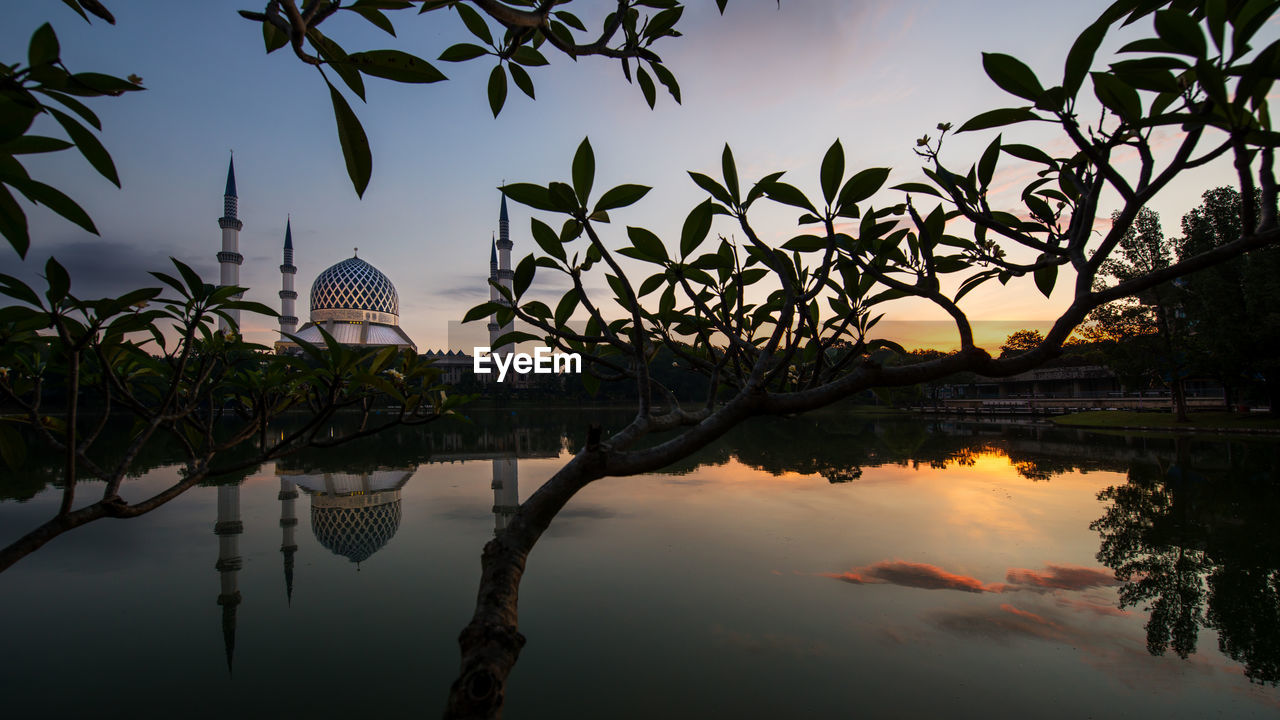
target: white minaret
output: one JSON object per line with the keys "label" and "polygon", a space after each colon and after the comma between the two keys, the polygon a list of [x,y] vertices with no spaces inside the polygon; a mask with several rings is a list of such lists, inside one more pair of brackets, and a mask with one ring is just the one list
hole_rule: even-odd
{"label": "white minaret", "polygon": [[220,574],[221,585],[217,601],[222,610],[222,627],[227,665],[230,673],[233,660],[236,624],[236,610],[241,601],[241,594],[238,589],[238,572],[242,566],[242,560],[238,548],[238,539],[243,530],[243,524],[240,519],[240,486],[227,484],[217,488],[217,519],[213,530],[219,541],[219,553],[215,568]]}
{"label": "white minaret", "polygon": [[294,555],[298,548],[294,534],[298,521],[296,515],[296,501],[299,495],[294,482],[288,476],[280,476],[280,489],[278,497],[281,502],[281,518],[279,522],[282,532],[282,540],[281,551],[284,557],[284,570],[286,587],[287,601],[290,605],[293,585]]}
{"label": "white minaret", "polygon": [[295,334],[298,320],[295,314],[295,303],[297,296],[293,280],[298,268],[293,264],[294,254],[291,236],[291,218],[287,219],[283,253],[283,264],[279,267],[282,275],[282,288],[279,293],[282,308],[279,320],[281,335],[281,340],[287,340],[285,334]]}
{"label": "white minaret", "polygon": [[[505,193],[501,200],[498,239],[491,245],[490,280],[499,283],[510,291],[513,289],[514,272],[511,267],[511,251],[513,244],[510,239],[508,214]],[[491,351],[494,354],[509,354],[515,352],[514,344],[508,343],[500,348],[493,345],[500,336],[513,331],[513,321],[500,327],[497,322],[496,315],[492,315],[488,326]],[[491,302],[506,302],[495,288],[491,288]]]}
{"label": "white minaret", "polygon": [[[220,286],[239,286],[239,268],[243,261],[243,257],[238,251],[239,233],[244,224],[237,218],[238,204],[234,174],[234,163],[231,159],[229,166],[224,199],[224,215],[218,220],[222,233],[222,248],[217,257],[220,267]],[[239,333],[240,310],[229,310],[228,314],[232,317]],[[220,318],[219,329],[224,333],[231,331],[227,321]]]}

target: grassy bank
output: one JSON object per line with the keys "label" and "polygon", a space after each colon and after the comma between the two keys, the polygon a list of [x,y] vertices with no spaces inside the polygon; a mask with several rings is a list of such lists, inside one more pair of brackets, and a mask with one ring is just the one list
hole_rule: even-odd
{"label": "grassy bank", "polygon": [[1190,413],[1190,422],[1178,423],[1172,413],[1159,413],[1116,410],[1086,411],[1053,418],[1054,423],[1065,426],[1116,429],[1220,431],[1239,432],[1243,431],[1280,432],[1280,419],[1273,418],[1266,414],[1214,412]]}

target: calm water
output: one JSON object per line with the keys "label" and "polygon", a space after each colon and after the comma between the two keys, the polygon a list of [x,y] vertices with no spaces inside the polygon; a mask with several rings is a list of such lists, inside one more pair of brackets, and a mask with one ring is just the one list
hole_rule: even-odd
{"label": "calm water", "polygon": [[[879,420],[831,415],[752,423],[668,473],[598,482],[576,496],[532,554],[521,592],[521,630],[529,640],[508,687],[507,717],[924,717],[1275,717],[1280,708],[1280,491],[1272,469],[1280,466],[1280,444],[1264,442],[1126,438],[1038,427]],[[583,418],[521,411],[475,415],[471,426],[435,426],[338,451],[259,467],[237,484],[198,488],[141,519],[100,521],[62,536],[0,575],[0,695],[6,717],[437,717],[457,667],[456,635],[471,615],[481,548],[513,504],[556,470],[583,436]],[[32,467],[0,481],[0,533],[6,543],[55,512],[59,496]],[[176,470],[159,464],[127,487],[127,498],[139,499],[173,480]]]}

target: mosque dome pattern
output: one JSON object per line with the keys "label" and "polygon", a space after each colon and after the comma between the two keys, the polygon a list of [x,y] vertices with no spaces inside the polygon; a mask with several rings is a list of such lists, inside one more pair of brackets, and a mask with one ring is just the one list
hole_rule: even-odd
{"label": "mosque dome pattern", "polygon": [[312,286],[310,302],[312,312],[319,310],[347,309],[386,313],[398,316],[398,293],[389,279],[373,266],[357,257],[352,257],[329,267],[318,275]]}
{"label": "mosque dome pattern", "polygon": [[322,507],[313,504],[311,510],[311,527],[316,538],[325,548],[356,563],[363,562],[388,543],[398,530],[401,518],[401,503],[398,496],[394,501],[371,506],[357,507],[332,506]]}

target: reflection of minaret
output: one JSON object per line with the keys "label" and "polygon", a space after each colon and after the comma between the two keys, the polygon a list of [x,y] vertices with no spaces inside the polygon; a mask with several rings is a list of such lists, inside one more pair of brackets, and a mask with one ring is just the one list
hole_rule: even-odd
{"label": "reflection of minaret", "polygon": [[[239,270],[244,258],[238,251],[239,233],[244,224],[237,218],[238,204],[233,159],[229,165],[226,186],[224,194],[224,215],[219,220],[219,225],[222,230],[222,250],[216,254],[220,267],[220,286],[239,286]],[[240,310],[227,310],[226,313],[234,320],[238,329],[240,320]],[[219,319],[219,329],[225,333],[230,329],[226,318]]]}
{"label": "reflection of minaret", "polygon": [[220,572],[221,588],[217,601],[222,608],[222,629],[228,670],[231,671],[234,651],[236,620],[236,610],[241,601],[241,595],[238,589],[238,572],[243,563],[238,548],[239,535],[243,532],[243,524],[240,519],[239,485],[222,485],[217,488],[217,519],[213,532],[219,537],[219,555],[215,567]]}
{"label": "reflection of minaret", "polygon": [[295,540],[294,533],[298,522],[296,517],[295,504],[299,494],[292,479],[283,475],[280,480],[281,484],[278,497],[281,502],[281,518],[279,522],[282,529],[282,540],[281,551],[284,556],[284,570],[287,598],[290,605],[293,586],[294,555],[298,548]]}
{"label": "reflection of minaret", "polygon": [[495,519],[495,536],[501,533],[507,526],[519,507],[518,490],[518,463],[516,455],[512,454],[492,459],[492,488],[494,492],[494,502],[493,511]]}

